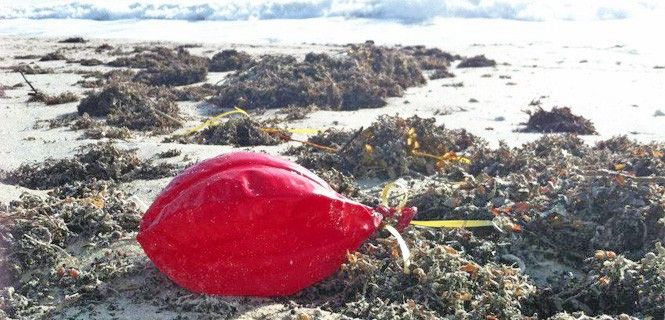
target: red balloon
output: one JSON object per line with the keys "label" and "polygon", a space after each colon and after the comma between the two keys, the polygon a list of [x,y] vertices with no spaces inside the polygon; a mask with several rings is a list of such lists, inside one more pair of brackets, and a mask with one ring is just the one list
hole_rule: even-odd
{"label": "red balloon", "polygon": [[191,167],[173,179],[152,204],[143,217],[137,238],[139,243],[158,269],[179,285],[196,293],[239,296],[279,296],[293,294],[333,274],[346,259],[347,252],[354,252],[379,226],[382,216],[366,206],[338,194],[325,182],[308,170],[294,163],[261,153],[235,152],[204,161]]}

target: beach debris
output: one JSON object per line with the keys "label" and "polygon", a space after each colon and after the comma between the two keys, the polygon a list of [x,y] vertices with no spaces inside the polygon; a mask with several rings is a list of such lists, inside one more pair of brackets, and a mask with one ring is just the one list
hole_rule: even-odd
{"label": "beach debris", "polygon": [[[137,73],[129,69],[122,69],[120,70],[113,70],[103,73],[98,71],[94,71],[83,75],[83,79],[76,82],[83,88],[99,88],[103,87],[108,84],[124,82],[130,82]],[[96,78],[93,80],[87,80],[91,78]]]}
{"label": "beach debris", "polygon": [[665,116],[665,112],[664,112],[660,110],[656,110],[654,113],[655,114],[652,116],[657,117]]}
{"label": "beach debris", "polygon": [[233,145],[239,147],[266,145],[275,145],[288,141],[291,135],[288,131],[275,128],[271,122],[257,121],[245,116],[229,119],[214,125],[208,126],[203,130],[184,135],[178,135],[166,139],[167,142],[176,141],[183,143],[192,143],[216,145]]}
{"label": "beach debris", "polygon": [[112,139],[127,140],[132,138],[132,133],[128,128],[124,127],[111,127],[105,126],[99,123],[100,122],[95,122],[96,125],[89,127],[84,130],[83,137],[87,139],[93,139],[97,140],[105,138],[108,139]]}
{"label": "beach debris", "polygon": [[70,60],[66,61],[69,63],[78,63],[82,66],[96,66],[104,64],[104,62],[98,59],[92,58],[87,58],[89,59]]}
{"label": "beach debris", "polygon": [[211,58],[209,67],[209,71],[216,72],[224,72],[236,70],[243,70],[248,68],[256,63],[254,59],[247,53],[243,51],[238,51],[234,49],[230,49],[228,50],[224,50],[216,54]]}
{"label": "beach debris", "polygon": [[[139,208],[112,184],[100,181],[89,183],[75,183],[57,188],[46,195],[35,195],[25,192],[18,199],[0,207],[0,284],[0,314],[9,319],[29,319],[62,318],[56,315],[63,306],[99,299],[109,293],[109,282],[119,278],[131,276],[142,268],[141,260],[132,255],[133,250],[118,248],[118,242],[130,240],[129,235],[137,230],[141,215]],[[96,255],[91,248],[97,250]]]}
{"label": "beach debris", "polygon": [[289,106],[279,111],[280,114],[285,114],[284,120],[288,121],[301,120],[307,118],[308,114],[315,111],[318,111],[319,109],[317,106],[312,105],[305,107]]}
{"label": "beach debris", "polygon": [[186,85],[204,81],[207,75],[207,71],[206,67],[189,64],[172,64],[157,68],[151,68],[144,70],[138,72],[133,80],[156,86],[164,85],[169,86],[175,86]]}
{"label": "beach debris", "polygon": [[584,135],[598,134],[592,122],[582,116],[574,115],[569,107],[553,107],[550,111],[546,111],[539,106],[534,113],[528,112],[529,118],[525,128],[521,129],[522,132],[560,133],[574,133]]}
{"label": "beach debris", "polygon": [[182,151],[179,149],[177,149],[173,148],[175,149],[170,149],[156,154],[156,157],[164,159],[165,158],[172,158],[178,156],[182,154]]}
{"label": "beach debris", "polygon": [[55,105],[74,102],[78,101],[79,97],[75,94],[71,92],[67,91],[57,95],[49,95],[39,91],[29,96],[31,97],[26,102],[43,102],[47,105]]}
{"label": "beach debris", "polygon": [[124,67],[139,68],[143,69],[136,74],[133,80],[152,85],[163,85],[172,86],[185,85],[203,81],[206,79],[208,69],[209,59],[202,57],[192,55],[184,49],[173,50],[165,47],[156,47],[129,57],[122,57],[108,63],[108,65],[116,67]]}
{"label": "beach debris", "polygon": [[[394,260],[396,243],[384,232],[376,233],[373,239],[363,244],[357,252],[349,253],[347,260],[338,273],[317,285],[303,291],[295,301],[308,306],[324,305],[323,309],[353,318],[390,319],[433,319],[450,317],[476,319],[505,319],[522,317],[521,307],[536,294],[536,287],[519,269],[495,262],[492,251],[498,248],[477,239],[472,233],[463,229],[449,230],[412,228],[408,232],[407,240],[411,247],[411,272],[406,275]],[[478,257],[473,257],[472,252],[478,253]]]}
{"label": "beach debris", "polygon": [[218,88],[217,86],[206,83],[202,85],[194,85],[183,87],[174,87],[170,88],[166,87],[161,87],[154,89],[156,95],[165,95],[169,94],[174,96],[174,101],[203,101],[208,97],[212,96],[217,92]]}
{"label": "beach debris", "polygon": [[221,108],[232,108],[237,106],[245,109],[266,108],[278,108],[290,106],[304,107],[312,104],[322,108],[329,108],[337,110],[351,110],[384,106],[386,97],[401,96],[406,88],[423,84],[426,81],[418,65],[412,57],[406,55],[395,49],[376,46],[372,44],[350,45],[342,56],[333,57],[326,54],[309,53],[302,62],[293,57],[277,55],[264,56],[253,66],[229,76],[221,86],[217,96],[210,100]]}
{"label": "beach debris", "polygon": [[55,51],[42,56],[39,60],[40,61],[51,61],[62,60],[66,60],[66,57],[63,55],[61,51]]}
{"label": "beach debris", "polygon": [[19,60],[31,60],[41,58],[41,56],[36,54],[26,54],[24,55],[16,55],[15,54],[14,59]]}
{"label": "beach debris", "polygon": [[54,69],[50,68],[42,68],[41,66],[34,64],[20,64],[11,67],[12,71],[24,74],[51,74],[55,72]]}
{"label": "beach debris", "polygon": [[36,89],[33,85],[27,78],[23,72],[24,71],[18,71],[21,75],[24,80],[28,85],[31,89],[33,91],[27,94],[31,97],[26,102],[43,102],[47,105],[55,105],[79,101],[79,97],[75,94],[71,92],[67,91],[55,96],[49,95],[43,92]]}
{"label": "beach debris", "polygon": [[151,92],[152,88],[143,84],[134,82],[114,82],[105,86],[101,91],[93,93],[81,101],[78,107],[78,113],[82,116],[85,112],[91,116],[100,117],[105,116],[107,124],[114,126],[123,127],[133,130],[168,132],[183,125],[179,113],[179,109],[170,96],[159,96]]}
{"label": "beach debris", "polygon": [[[157,267],[175,282],[193,292],[237,296],[277,296],[293,294],[327,277],[336,271],[346,258],[347,252],[352,252],[376,230],[381,220],[370,208],[348,199],[334,192],[326,183],[309,171],[293,163],[260,153],[235,152],[198,163],[177,176],[156,199],[143,217],[137,238],[145,252]],[[247,233],[253,234],[252,241],[244,240]],[[219,223],[207,223],[211,218]],[[213,266],[218,272],[208,272]],[[217,199],[212,202],[203,199]]]}
{"label": "beach debris", "polygon": [[103,43],[95,48],[95,52],[97,53],[101,53],[105,51],[110,51],[114,49],[115,49],[115,47],[107,43]]}
{"label": "beach debris", "polygon": [[455,75],[446,68],[444,66],[443,68],[439,68],[434,70],[434,72],[430,74],[429,78],[432,80],[455,77]]}
{"label": "beach debris", "polygon": [[32,91],[33,92],[28,94],[30,95],[37,95],[41,93],[32,85],[32,84],[27,78],[23,72],[24,71],[18,71],[24,80],[28,85],[31,89]]}
{"label": "beach debris", "polygon": [[81,37],[70,37],[57,42],[62,43],[85,43],[88,41]]}
{"label": "beach debris", "polygon": [[454,55],[437,48],[428,48],[422,45],[418,45],[416,46],[405,46],[400,49],[401,52],[407,55],[413,56],[419,64],[421,69],[425,70],[440,69],[447,69],[453,61],[462,59],[462,57],[458,55]]}
{"label": "beach debris", "polygon": [[464,83],[462,82],[453,82],[451,83],[446,83],[441,86],[444,87],[461,88],[464,87]]}
{"label": "beach debris", "polygon": [[175,173],[176,169],[174,165],[166,163],[153,164],[150,160],[141,160],[137,155],[135,150],[126,150],[118,149],[112,142],[101,142],[96,144],[92,144],[81,147],[73,158],[59,159],[50,158],[40,163],[23,164],[15,170],[8,172],[2,180],[7,183],[23,186],[32,189],[45,190],[79,181],[107,180],[120,182],[141,179],[153,179],[171,176]]}
{"label": "beach debris", "polygon": [[496,61],[487,58],[483,55],[479,55],[472,57],[463,59],[458,65],[457,68],[475,68],[488,67],[492,67],[496,66]]}
{"label": "beach debris", "polygon": [[448,130],[443,125],[437,126],[434,118],[427,119],[416,116],[405,118],[384,115],[379,117],[374,123],[360,132],[329,129],[308,139],[311,144],[332,147],[334,152],[309,145],[301,146],[290,150],[289,154],[298,156],[297,162],[308,168],[334,168],[345,174],[360,177],[371,177],[396,178],[414,173],[433,174],[449,164],[465,162],[457,153],[464,152],[477,138],[463,130]]}

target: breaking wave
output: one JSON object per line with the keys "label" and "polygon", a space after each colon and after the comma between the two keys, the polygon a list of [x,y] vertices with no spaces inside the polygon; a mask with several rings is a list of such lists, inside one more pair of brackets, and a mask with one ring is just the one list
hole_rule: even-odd
{"label": "breaking wave", "polygon": [[301,19],[326,17],[364,18],[394,20],[410,23],[427,21],[437,17],[482,18],[493,18],[540,21],[545,20],[600,20],[632,18],[664,13],[665,4],[658,0],[520,0],[413,0],[409,1],[393,0],[231,0],[227,1],[185,0],[118,1],[62,0],[51,1],[30,0],[26,1],[4,1],[0,6],[0,19],[86,19],[93,20],[156,19],[197,21],[208,20],[229,21],[233,20],[270,19]]}

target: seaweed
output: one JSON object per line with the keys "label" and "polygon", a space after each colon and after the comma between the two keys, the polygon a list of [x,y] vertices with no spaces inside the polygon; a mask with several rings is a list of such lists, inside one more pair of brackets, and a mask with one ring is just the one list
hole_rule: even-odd
{"label": "seaweed", "polygon": [[116,67],[123,67],[140,68],[144,69],[137,73],[134,80],[153,85],[167,85],[171,86],[184,85],[204,81],[207,75],[209,60],[203,57],[194,56],[184,49],[173,50],[165,47],[156,47],[148,51],[142,52],[134,56],[119,58],[108,63],[108,65]]}
{"label": "seaweed", "polygon": [[155,155],[159,158],[172,158],[178,156],[182,154],[182,151],[179,149],[171,149],[164,151],[157,154]]}
{"label": "seaweed", "polygon": [[336,148],[336,152],[323,151],[311,146],[304,146],[288,151],[298,156],[297,162],[308,168],[322,168],[333,167],[343,173],[361,177],[371,177],[394,178],[415,173],[426,174],[434,174],[451,160],[459,158],[454,154],[463,151],[473,144],[475,137],[463,130],[449,130],[442,126],[436,126],[434,118],[425,119],[415,116],[405,119],[395,116],[383,116],[378,118],[376,122],[360,132],[342,131],[335,129],[330,129],[310,138],[308,142],[329,147]]}
{"label": "seaweed", "polygon": [[40,61],[51,61],[62,60],[66,60],[66,57],[59,51],[55,51],[42,56],[39,60]]}
{"label": "seaweed", "polygon": [[200,82],[205,80],[207,75],[207,70],[205,67],[186,64],[181,64],[179,65],[172,65],[156,68],[152,68],[138,72],[134,80],[137,81],[152,85],[161,85],[174,86],[185,85]]}
{"label": "seaweed", "polygon": [[289,139],[290,135],[287,131],[279,130],[276,132],[271,132],[265,129],[271,127],[271,124],[260,122],[253,120],[248,117],[239,117],[237,118],[231,118],[225,121],[215,125],[209,126],[201,131],[188,135],[171,137],[166,139],[165,142],[177,141],[183,143],[192,143],[218,145],[232,145],[240,147],[264,145],[274,145],[282,143]]}
{"label": "seaweed", "polygon": [[108,180],[113,181],[129,181],[137,179],[154,179],[172,175],[176,169],[174,165],[163,163],[155,165],[150,161],[142,161],[136,154],[135,150],[123,150],[116,148],[112,142],[101,142],[96,144],[92,144],[81,147],[73,158],[59,159],[49,158],[42,163],[24,164],[15,170],[8,173],[4,179],[5,182],[39,190],[49,189],[80,181]]}
{"label": "seaweed", "polygon": [[131,139],[132,135],[129,129],[125,127],[118,127],[120,128],[112,127],[108,127],[99,125],[85,129],[84,133],[84,137],[90,139],[103,139],[101,138],[126,140]]}
{"label": "seaweed", "polygon": [[55,71],[51,68],[43,68],[38,65],[29,64],[21,64],[11,67],[11,68],[13,72],[17,72],[25,74],[51,74]]}
{"label": "seaweed", "polygon": [[530,132],[553,133],[557,132],[572,133],[587,135],[598,134],[592,122],[584,117],[572,114],[570,107],[563,107],[561,108],[555,107],[550,111],[546,111],[539,107],[534,113],[529,113],[529,118],[525,128],[520,131],[525,132]]}
{"label": "seaweed", "polygon": [[432,80],[440,79],[445,78],[451,78],[456,76],[446,68],[442,67],[443,68],[438,68],[434,70],[434,72],[428,77]]}
{"label": "seaweed", "polygon": [[29,60],[41,58],[41,56],[36,54],[27,54],[25,55],[18,55],[14,56],[14,59],[19,60]]}
{"label": "seaweed", "polygon": [[169,96],[156,96],[151,92],[151,88],[140,83],[129,82],[125,83],[112,82],[104,87],[101,91],[94,93],[82,100],[78,106],[79,115],[86,113],[92,116],[105,116],[107,124],[120,127],[126,127],[130,129],[148,131],[153,130],[170,131],[183,125],[179,115],[179,108]]}
{"label": "seaweed", "polygon": [[[9,318],[51,318],[63,305],[104,295],[107,281],[124,276],[136,270],[138,266],[122,252],[111,250],[112,244],[136,231],[141,217],[139,209],[111,184],[99,182],[88,184],[73,184],[53,190],[46,196],[38,196],[25,193],[19,198],[0,210],[0,218],[3,222],[0,226],[0,269],[4,284],[0,291],[0,313]],[[92,246],[108,251],[103,257],[87,260],[82,259],[87,250],[76,250],[82,246]]]}
{"label": "seaweed", "polygon": [[234,49],[224,50],[216,54],[211,58],[209,66],[209,70],[213,72],[224,72],[236,70],[243,70],[248,68],[256,63],[252,57],[247,53],[242,51],[238,51]]}
{"label": "seaweed", "polygon": [[105,51],[109,51],[114,49],[115,48],[111,45],[107,43],[103,43],[95,48],[95,52],[97,53],[101,53]]}
{"label": "seaweed", "polygon": [[67,91],[62,93],[58,95],[49,95],[42,92],[38,92],[30,96],[27,102],[43,102],[47,105],[55,105],[74,102],[78,101],[79,97],[75,94],[71,92]]}
{"label": "seaweed", "polygon": [[95,66],[102,65],[103,63],[101,60],[93,58],[90,58],[86,59],[82,59],[70,61],[67,62],[78,63],[83,66]]}
{"label": "seaweed", "polygon": [[406,46],[400,49],[400,51],[415,58],[422,70],[443,69],[447,69],[450,65],[452,61],[461,60],[461,56],[452,54],[441,50],[437,48],[427,48],[421,45],[416,46]]}
{"label": "seaweed", "polygon": [[301,293],[296,301],[308,306],[320,306],[324,309],[354,318],[373,319],[426,319],[443,318],[466,319],[483,319],[494,318],[501,319],[518,318],[522,316],[521,305],[536,293],[535,286],[517,268],[495,262],[491,259],[476,259],[460,249],[441,242],[455,238],[454,232],[419,230],[408,231],[408,241],[411,247],[411,265],[409,273],[405,273],[397,260],[396,243],[384,232],[380,233],[354,253],[349,253],[348,260],[335,276]]}
{"label": "seaweed", "polygon": [[84,88],[99,88],[112,83],[129,82],[133,79],[136,74],[133,70],[125,69],[123,70],[114,70],[104,73],[98,71],[92,72],[83,76],[86,79],[95,77],[97,79],[93,80],[80,80],[76,83],[80,85]]}
{"label": "seaweed", "polygon": [[156,89],[160,91],[163,91],[159,93],[161,95],[170,94],[174,96],[173,99],[177,101],[202,101],[216,93],[218,89],[217,86],[206,83],[205,84],[198,86],[197,85],[177,88],[168,88],[168,90]]}
{"label": "seaweed", "polygon": [[496,61],[487,58],[483,55],[480,55],[472,57],[463,59],[458,65],[457,67],[460,68],[475,68],[488,67],[492,67],[496,66]]}
{"label": "seaweed", "polygon": [[70,37],[57,42],[62,43],[85,43],[88,41],[81,37]]}
{"label": "seaweed", "polygon": [[342,57],[332,57],[326,54],[309,53],[302,62],[293,57],[276,55],[262,57],[254,66],[231,75],[225,83],[221,85],[219,92],[211,101],[221,108],[240,106],[247,109],[264,108],[277,108],[289,106],[303,107],[313,105],[339,110],[351,110],[384,106],[386,97],[401,96],[406,88],[423,84],[425,80],[419,67],[412,57],[406,55],[395,49],[376,46],[370,44],[349,46]]}

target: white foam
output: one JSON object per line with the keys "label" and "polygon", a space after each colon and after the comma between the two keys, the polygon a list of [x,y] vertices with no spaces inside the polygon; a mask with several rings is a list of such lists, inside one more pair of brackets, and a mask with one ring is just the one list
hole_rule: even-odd
{"label": "white foam", "polygon": [[664,16],[665,4],[660,0],[447,0],[236,0],[221,1],[201,0],[149,0],[140,2],[133,0],[100,1],[88,0],[58,0],[52,1],[30,0],[19,1],[3,0],[0,4],[0,19],[84,19],[95,20],[154,19],[200,21],[205,20],[224,21],[235,20],[300,19],[326,17],[365,18],[388,20],[397,20],[403,22],[424,22],[439,17],[482,18],[498,18],[516,20],[599,20],[633,18],[641,18],[647,16]]}

